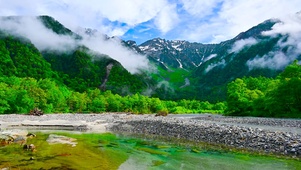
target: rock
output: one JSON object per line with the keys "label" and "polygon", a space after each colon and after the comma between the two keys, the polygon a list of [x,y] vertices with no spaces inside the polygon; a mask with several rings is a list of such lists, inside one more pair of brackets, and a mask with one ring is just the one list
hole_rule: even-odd
{"label": "rock", "polygon": [[5,135],[10,136],[15,139],[16,138],[19,136],[24,136],[25,138],[28,133],[26,130],[14,129],[10,130],[8,130],[0,132],[0,134],[1,134]]}
{"label": "rock", "polygon": [[75,143],[76,139],[60,135],[50,134],[46,141],[50,144],[69,144],[73,146],[76,146],[77,142],[76,141]]}
{"label": "rock", "polygon": [[36,148],[34,144],[30,144],[29,147],[29,149],[33,151],[33,150],[37,149]]}
{"label": "rock", "polygon": [[34,144],[28,144],[30,145],[26,144],[23,146],[24,151],[25,150],[29,150],[33,152],[33,150],[34,152],[36,148]]}
{"label": "rock", "polygon": [[10,170],[10,167],[4,167],[6,168],[2,168],[1,170]]}
{"label": "rock", "polygon": [[30,138],[36,137],[37,136],[33,133],[28,133],[26,136]]}
{"label": "rock", "polygon": [[1,145],[7,145],[14,142],[14,143],[18,143],[22,145],[22,144],[26,143],[27,137],[25,136],[29,133],[25,130],[14,129],[12,130],[8,130],[0,132],[0,137]]}
{"label": "rock", "polygon": [[17,143],[22,145],[26,143],[27,138],[23,136],[19,136],[14,139],[14,143]]}
{"label": "rock", "polygon": [[25,144],[24,146],[23,144],[23,149],[25,150],[29,150],[29,145]]}
{"label": "rock", "polygon": [[3,146],[8,145],[14,141],[14,139],[10,136],[1,134],[0,137],[0,146]]}

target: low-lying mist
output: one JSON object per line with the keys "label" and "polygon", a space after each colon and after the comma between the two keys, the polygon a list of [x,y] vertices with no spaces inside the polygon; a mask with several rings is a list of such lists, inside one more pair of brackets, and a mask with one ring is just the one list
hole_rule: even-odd
{"label": "low-lying mist", "polygon": [[67,52],[76,48],[82,45],[87,47],[93,51],[98,53],[107,55],[121,63],[125,69],[127,69],[131,74],[138,73],[141,69],[145,70],[150,68],[149,62],[146,56],[139,54],[128,48],[123,46],[118,38],[113,38],[107,39],[104,35],[100,33],[96,33],[92,35],[89,35],[82,31],[78,32],[82,38],[81,40],[76,39],[69,35],[61,35],[57,34],[50,29],[45,26],[37,17],[2,17],[0,20],[0,30],[15,36],[20,37],[24,37],[28,39],[41,51],[48,50],[52,50],[58,52]]}

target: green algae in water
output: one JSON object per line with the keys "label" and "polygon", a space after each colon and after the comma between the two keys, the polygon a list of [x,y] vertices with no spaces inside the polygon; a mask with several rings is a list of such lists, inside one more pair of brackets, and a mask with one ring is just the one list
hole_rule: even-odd
{"label": "green algae in water", "polygon": [[36,146],[36,150],[32,152],[32,151],[23,150],[23,147],[18,144],[14,144],[4,147],[0,148],[0,168],[21,169],[118,169],[120,164],[127,160],[128,156],[124,153],[120,152],[116,150],[112,150],[100,149],[98,146],[98,139],[104,140],[108,139],[115,138],[115,135],[109,134],[81,134],[83,135],[66,134],[66,136],[72,137],[76,138],[78,143],[75,147],[71,145],[67,144],[48,144],[46,140],[50,134],[37,133],[37,138],[28,139],[27,144],[33,144]]}
{"label": "green algae in water", "polygon": [[301,169],[301,162],[296,160],[276,158],[272,157],[224,152],[225,151],[204,150],[194,147],[181,147],[170,143],[130,137],[123,137],[108,133],[100,134],[87,133],[79,134],[57,132],[52,134],[62,135],[77,139],[78,144],[74,147],[67,144],[48,144],[46,140],[50,134],[44,133],[37,133],[37,138],[28,139],[27,144],[33,144],[37,147],[35,152],[24,150],[20,144],[14,144],[0,148],[0,169],[4,168],[17,169],[107,169],[111,170],[118,169],[160,169],[164,170],[175,169],[184,169],[182,170],[197,169],[203,170],[218,169],[233,170],[238,169],[255,170],[259,169],[268,170],[280,170]]}

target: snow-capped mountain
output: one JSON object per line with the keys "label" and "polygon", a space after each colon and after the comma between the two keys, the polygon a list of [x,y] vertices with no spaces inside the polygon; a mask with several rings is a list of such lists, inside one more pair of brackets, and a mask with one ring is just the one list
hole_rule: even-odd
{"label": "snow-capped mountain", "polygon": [[199,43],[191,43],[187,41],[179,40],[167,40],[159,38],[154,38],[156,39],[148,40],[137,47],[141,50],[141,52],[151,57],[156,61],[163,63],[168,67],[190,69],[197,67],[205,61],[210,55],[214,50],[217,46],[214,44],[206,44],[206,45]]}

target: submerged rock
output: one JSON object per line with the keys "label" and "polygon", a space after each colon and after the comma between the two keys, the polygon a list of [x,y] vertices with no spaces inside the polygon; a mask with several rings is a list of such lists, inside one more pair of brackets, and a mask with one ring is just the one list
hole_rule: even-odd
{"label": "submerged rock", "polygon": [[26,135],[29,133],[25,130],[13,129],[11,130],[1,131],[0,134],[0,142],[2,146],[5,145],[7,145],[14,142],[14,143],[25,144],[27,139]]}
{"label": "submerged rock", "polygon": [[26,136],[30,138],[36,137],[37,136],[33,133],[28,133]]}
{"label": "submerged rock", "polygon": [[7,130],[0,132],[0,134],[10,136],[15,139],[16,138],[19,136],[21,136],[26,137],[26,136],[28,133],[28,131],[24,130],[17,129],[13,129],[11,130]]}
{"label": "submerged rock", "polygon": [[22,145],[26,143],[27,139],[25,136],[19,136],[14,139],[14,143],[17,143]]}
{"label": "submerged rock", "polygon": [[76,146],[77,142],[76,141],[75,143],[76,139],[60,135],[50,134],[46,141],[50,144],[69,144],[73,146]]}
{"label": "submerged rock", "polygon": [[26,144],[23,146],[24,151],[25,150],[29,150],[33,152],[33,150],[34,152],[36,148],[34,144],[28,144],[30,145]]}
{"label": "submerged rock", "polygon": [[11,136],[0,134],[0,146],[4,146],[9,144],[13,142],[14,140]]}

